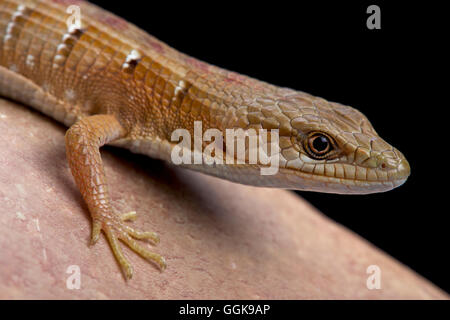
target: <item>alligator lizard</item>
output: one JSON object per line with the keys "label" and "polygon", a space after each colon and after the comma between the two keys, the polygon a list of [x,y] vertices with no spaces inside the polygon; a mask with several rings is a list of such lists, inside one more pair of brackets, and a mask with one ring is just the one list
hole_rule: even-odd
{"label": "alligator lizard", "polygon": [[[140,255],[164,269],[166,265],[163,257],[145,248],[136,240],[160,241],[156,233],[135,230],[127,225],[126,221],[135,217],[135,213],[117,214],[112,207],[99,148],[106,144],[115,145],[162,160],[171,161],[172,152],[177,144],[172,138],[172,133],[181,127],[195,136],[195,122],[201,122],[203,129],[216,129],[224,134],[227,129],[255,130],[259,132],[278,130],[278,172],[272,175],[260,175],[260,169],[268,164],[239,162],[183,165],[188,168],[235,182],[259,186],[348,194],[362,194],[387,191],[402,184],[409,177],[410,168],[404,156],[378,136],[366,117],[356,109],[302,92],[273,85],[210,65],[178,52],[126,21],[87,2],[75,0],[0,0],[0,94],[28,105],[61,122],[69,127],[65,137],[67,158],[74,179],[87,205],[93,221],[91,239],[94,244],[103,230],[126,277],[132,278],[133,268],[122,253],[119,239]],[[80,15],[79,24],[69,23],[72,13],[68,8],[72,5],[78,6]],[[227,159],[234,156],[224,149]]]}

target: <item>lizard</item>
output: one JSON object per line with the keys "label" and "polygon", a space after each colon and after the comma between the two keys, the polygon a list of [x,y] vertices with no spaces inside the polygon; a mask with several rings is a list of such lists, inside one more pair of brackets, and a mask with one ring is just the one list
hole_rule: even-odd
{"label": "lizard", "polygon": [[[239,183],[257,186],[345,194],[365,194],[388,191],[403,184],[410,174],[410,166],[403,154],[380,137],[364,114],[356,109],[293,89],[280,87],[203,62],[180,52],[119,17],[83,0],[0,0],[0,95],[28,105],[69,127],[65,135],[66,154],[70,170],[92,217],[91,244],[95,243],[103,231],[126,278],[131,279],[134,270],[121,251],[120,240],[135,252],[164,270],[167,264],[162,256],[147,249],[138,241],[145,240],[157,244],[160,238],[156,233],[132,228],[126,222],[137,217],[135,212],[120,214],[113,209],[100,152],[101,147],[108,144],[170,162],[176,144],[172,139],[172,133],[180,127],[195,135],[195,123],[200,121],[204,129],[216,129],[225,134],[227,129],[235,129],[278,132],[276,155],[279,160],[277,174],[261,176],[260,169],[268,164],[259,163],[183,164],[186,168]],[[72,13],[78,10],[80,20],[74,22]],[[223,150],[229,159],[234,156]]]}

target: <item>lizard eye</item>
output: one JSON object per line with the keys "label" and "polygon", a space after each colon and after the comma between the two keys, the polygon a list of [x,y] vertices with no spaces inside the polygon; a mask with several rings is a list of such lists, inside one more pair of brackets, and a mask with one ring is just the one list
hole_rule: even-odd
{"label": "lizard eye", "polygon": [[309,134],[305,140],[305,149],[309,156],[314,159],[319,160],[326,158],[334,151],[335,147],[334,141],[327,134],[318,132],[313,132]]}

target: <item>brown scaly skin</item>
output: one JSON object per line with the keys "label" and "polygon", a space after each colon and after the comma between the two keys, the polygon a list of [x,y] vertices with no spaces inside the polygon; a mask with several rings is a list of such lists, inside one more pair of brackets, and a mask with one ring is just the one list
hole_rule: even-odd
{"label": "brown scaly skin", "polygon": [[[96,241],[102,229],[128,279],[132,277],[132,268],[122,254],[117,239],[121,240],[142,256],[157,263],[162,270],[165,266],[164,259],[137,244],[134,239],[149,239],[156,244],[160,240],[153,232],[139,232],[125,225],[124,221],[134,217],[134,213],[115,215],[109,199],[106,179],[99,150],[106,143],[125,147],[133,151],[168,160],[174,143],[169,140],[174,129],[183,128],[190,130],[192,137],[194,121],[202,121],[203,130],[214,127],[224,132],[228,128],[279,129],[281,154],[279,174],[272,176],[259,176],[260,165],[227,165],[212,167],[205,165],[190,166],[190,168],[226,179],[253,185],[339,193],[368,193],[385,191],[402,184],[409,174],[409,166],[402,154],[379,137],[365,116],[353,108],[312,96],[305,93],[275,86],[201,62],[176,51],[122,19],[84,1],[66,0],[0,0],[0,94],[30,105],[70,127],[66,135],[67,156],[72,173],[93,218],[92,241]],[[333,141],[334,153],[322,159],[313,159],[307,149],[309,138],[316,132],[327,136]],[[68,29],[66,22],[69,16],[66,10],[73,3],[81,8],[81,28]]]}

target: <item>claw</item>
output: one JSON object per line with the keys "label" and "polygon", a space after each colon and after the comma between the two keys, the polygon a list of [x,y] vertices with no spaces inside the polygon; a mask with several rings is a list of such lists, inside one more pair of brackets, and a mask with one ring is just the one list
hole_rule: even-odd
{"label": "claw", "polygon": [[131,280],[133,273],[133,268],[123,254],[118,241],[120,240],[130,247],[134,251],[146,259],[157,264],[162,272],[166,267],[165,259],[161,256],[148,250],[148,249],[138,244],[134,239],[141,240],[149,239],[155,244],[159,243],[160,240],[158,235],[154,232],[145,231],[139,231],[125,225],[124,221],[136,219],[136,212],[132,211],[118,216],[103,215],[99,218],[95,218],[93,224],[91,242],[93,244],[97,241],[101,230],[103,230],[113,251],[114,255],[122,269],[126,278]]}

